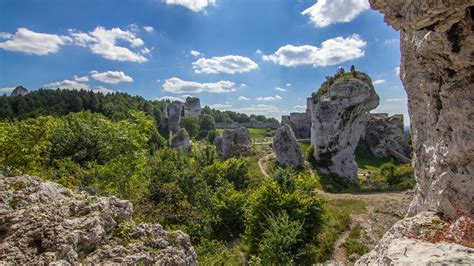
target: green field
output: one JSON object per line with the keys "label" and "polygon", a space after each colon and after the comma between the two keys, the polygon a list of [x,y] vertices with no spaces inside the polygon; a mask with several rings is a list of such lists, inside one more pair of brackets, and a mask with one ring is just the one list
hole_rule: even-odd
{"label": "green field", "polygon": [[[264,129],[248,128],[249,131],[253,142],[267,142],[272,141],[273,135],[274,137],[275,130],[271,129]],[[225,130],[223,129],[217,129],[217,131],[218,135],[222,135],[222,132]]]}

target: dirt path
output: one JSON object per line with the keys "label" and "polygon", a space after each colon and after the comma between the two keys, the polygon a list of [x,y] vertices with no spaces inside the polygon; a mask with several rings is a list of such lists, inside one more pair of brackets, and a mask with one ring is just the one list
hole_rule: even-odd
{"label": "dirt path", "polygon": [[[350,254],[347,253],[343,245],[352,230],[359,224],[362,228],[360,241],[367,246],[369,250],[373,249],[383,235],[394,223],[403,218],[410,202],[412,197],[411,193],[399,192],[384,192],[362,193],[353,194],[351,193],[330,193],[317,188],[317,193],[332,200],[356,200],[364,202],[366,206],[365,211],[351,214],[351,223],[350,228],[342,233],[336,241],[334,245],[331,260],[347,263],[349,262],[348,258]],[[269,177],[266,167],[271,154],[267,154],[258,161],[259,168],[263,175]],[[311,175],[315,177],[315,172],[310,166],[308,162],[306,162]]]}

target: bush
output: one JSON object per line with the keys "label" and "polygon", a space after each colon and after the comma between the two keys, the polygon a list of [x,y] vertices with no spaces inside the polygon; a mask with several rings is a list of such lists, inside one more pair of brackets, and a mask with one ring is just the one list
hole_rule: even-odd
{"label": "bush", "polygon": [[381,175],[385,178],[387,182],[390,186],[394,186],[398,184],[402,181],[402,177],[396,173],[396,167],[394,163],[393,162],[390,162],[383,164],[380,169],[380,171]]}
{"label": "bush", "polygon": [[191,138],[195,138],[199,133],[200,129],[199,130],[200,127],[198,118],[194,117],[185,117],[181,119],[180,126],[184,128],[185,128]]}
{"label": "bush", "polygon": [[306,160],[314,167],[316,167],[317,163],[317,162],[314,156],[314,147],[315,146],[311,145],[307,152],[306,156]]}

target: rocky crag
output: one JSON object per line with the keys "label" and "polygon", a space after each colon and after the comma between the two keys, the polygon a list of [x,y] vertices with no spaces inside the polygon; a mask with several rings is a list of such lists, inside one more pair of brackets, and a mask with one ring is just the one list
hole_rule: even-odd
{"label": "rocky crag", "polygon": [[177,131],[178,132],[172,135],[170,146],[172,148],[179,149],[185,151],[189,150],[189,148],[191,144],[191,140],[189,135],[185,128],[181,128]]}
{"label": "rocky crag", "polygon": [[197,258],[190,241],[189,236],[179,231],[167,232],[158,224],[143,224],[135,225],[132,221],[132,206],[130,202],[112,197],[98,197],[73,191],[51,182],[43,182],[38,178],[25,175],[13,177],[6,177],[0,176],[0,264],[70,265],[89,264],[147,264],[170,265],[198,265]]}
{"label": "rocky crag", "polygon": [[29,93],[28,89],[24,88],[23,86],[19,86],[17,87],[12,91],[11,96],[23,96]]}
{"label": "rocky crag", "polygon": [[290,113],[290,115],[285,115],[281,117],[282,124],[288,124],[292,129],[297,139],[306,139],[310,138],[311,134],[311,111],[313,99],[310,96],[307,100],[307,105],[306,112],[303,113],[295,112]]}
{"label": "rocky crag", "polygon": [[201,108],[200,99],[195,97],[187,97],[185,102],[184,105],[184,116],[187,117],[199,117],[201,114]]}
{"label": "rocky crag", "polygon": [[355,77],[347,75],[338,79],[324,91],[321,89],[317,94],[313,95],[312,116],[311,142],[314,147],[314,156],[318,163],[318,167],[321,172],[328,174],[335,174],[345,178],[351,182],[358,183],[357,170],[357,166],[354,153],[360,138],[364,130],[365,120],[368,112],[376,108],[379,103],[379,98],[375,91],[370,78],[366,74],[360,73]]}
{"label": "rocky crag", "polygon": [[279,164],[284,165],[290,165],[296,168],[303,166],[304,162],[304,157],[302,152],[296,140],[294,133],[289,125],[284,125],[276,130],[273,140],[272,148],[276,158]]}
{"label": "rocky crag", "polygon": [[232,157],[238,157],[244,155],[248,155],[252,154],[252,149],[251,145],[252,143],[251,136],[247,128],[241,127],[241,128],[230,130],[232,129],[226,129],[221,136],[215,138],[214,143],[218,152],[223,155],[225,159]]}
{"label": "rocky crag", "polygon": [[[474,264],[474,249],[459,244],[473,243],[474,211],[474,160],[474,136],[472,132],[474,125],[474,82],[474,34],[473,30],[474,0],[448,0],[444,1],[424,0],[415,1],[401,0],[370,0],[371,7],[385,14],[385,21],[400,31],[401,57],[400,75],[407,93],[413,141],[414,163],[417,188],[406,218],[398,223],[386,234],[373,251],[359,259],[358,264],[402,264],[406,262],[422,264]],[[427,228],[437,237],[436,241],[427,241],[422,237]],[[440,224],[439,220],[452,225],[444,231],[434,226]]]}
{"label": "rocky crag", "polygon": [[185,103],[178,101],[174,101],[166,105],[162,110],[165,116],[165,124],[170,132],[176,133],[180,127],[180,122],[181,124],[182,117],[199,117],[201,114],[201,107],[199,98],[191,97],[187,97]]}
{"label": "rocky crag", "polygon": [[385,113],[369,113],[365,128],[365,132],[361,137],[361,142],[364,142],[375,156],[379,158],[387,158],[392,156],[409,164],[409,149],[408,138],[404,131],[404,126],[403,115],[398,115],[390,116]]}

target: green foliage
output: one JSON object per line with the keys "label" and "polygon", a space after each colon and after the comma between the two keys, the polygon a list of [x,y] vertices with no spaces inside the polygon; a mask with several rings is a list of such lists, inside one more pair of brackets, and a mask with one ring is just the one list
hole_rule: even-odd
{"label": "green foliage", "polygon": [[236,247],[229,250],[224,243],[216,240],[204,240],[198,245],[194,247],[198,256],[198,260],[201,265],[221,265],[238,266],[242,265],[240,250]]}
{"label": "green foliage", "polygon": [[306,160],[314,167],[316,167],[317,163],[316,158],[314,156],[314,147],[312,144],[309,149],[307,151],[306,156]]}
{"label": "green foliage", "polygon": [[401,176],[400,176],[395,173],[396,169],[396,167],[392,162],[388,162],[388,163],[383,164],[380,169],[380,171],[381,175],[385,178],[389,185],[395,185],[400,183],[401,181]]}
{"label": "green foliage", "polygon": [[183,117],[180,123],[181,127],[185,128],[191,138],[196,138],[199,133],[199,127],[200,127],[199,123],[199,119],[196,117]]}
{"label": "green foliage", "polygon": [[268,228],[263,232],[262,239],[259,245],[259,256],[265,263],[274,265],[287,264],[294,262],[298,257],[300,250],[298,250],[299,244],[301,240],[301,234],[303,230],[303,224],[299,221],[291,221],[288,215],[284,212],[277,215],[271,215],[268,218]]}
{"label": "green foliage", "polygon": [[321,86],[317,93],[317,97],[319,97],[327,93],[331,87],[331,86],[335,84],[341,80],[351,78],[357,78],[361,80],[370,84],[371,84],[371,80],[370,78],[366,73],[358,71],[355,70],[355,66],[351,66],[351,72],[347,73],[345,72],[344,68],[339,68],[334,76],[327,76],[326,79]]}
{"label": "green foliage", "polygon": [[210,130],[212,131],[208,131],[207,136],[206,138],[208,142],[212,144],[217,136],[217,131],[215,130]]}
{"label": "green foliage", "polygon": [[345,248],[348,255],[356,254],[361,255],[365,254],[369,251],[367,247],[367,246],[360,242],[361,228],[360,224],[357,224],[352,230],[349,235],[348,239],[343,243],[344,248]]}
{"label": "green foliage", "polygon": [[[202,115],[201,115],[199,124],[200,128],[199,137],[201,139],[207,138],[212,138],[212,133],[209,132],[214,132],[214,135],[215,133],[216,127],[214,117],[208,114],[204,114]],[[209,137],[209,134],[211,134],[211,137]],[[215,135],[214,136],[215,139]]]}

